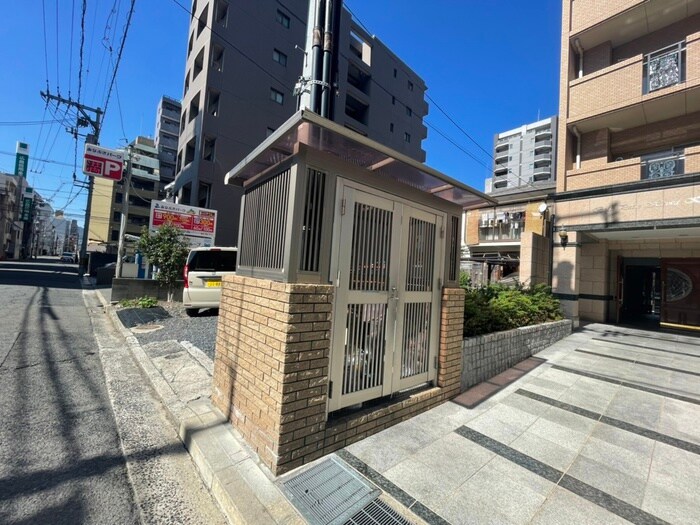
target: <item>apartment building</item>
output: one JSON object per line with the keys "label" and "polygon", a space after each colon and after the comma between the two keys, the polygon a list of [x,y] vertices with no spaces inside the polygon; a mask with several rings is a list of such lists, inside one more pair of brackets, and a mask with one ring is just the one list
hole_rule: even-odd
{"label": "apartment building", "polygon": [[26,179],[18,177],[14,175],[0,172],[0,258],[13,258],[19,256],[19,249],[21,245],[21,239],[22,229],[21,224],[17,221],[18,207],[18,200],[20,196],[18,193],[18,182],[26,186]]}
{"label": "apartment building", "polygon": [[700,0],[620,0],[612,3],[595,0],[563,0],[561,75],[556,194],[553,199],[557,231],[553,253],[553,287],[572,319],[631,323],[644,322],[651,326],[700,329]]}
{"label": "apartment building", "polygon": [[181,106],[180,101],[164,95],[159,102],[157,109],[155,132],[155,146],[158,152],[160,180],[164,186],[174,181],[178,143],[180,114],[181,114]]}
{"label": "apartment building", "polygon": [[[308,85],[300,81],[305,61],[311,59],[305,51],[309,2],[304,0],[246,2],[239,0],[195,0],[192,4],[192,16],[189,30],[174,191],[178,202],[218,210],[216,244],[237,245],[241,189],[224,185],[224,175],[298,110],[298,96]],[[428,110],[424,97],[426,87],[423,81],[378,39],[366,33],[343,7],[338,20],[334,62],[338,64],[334,78],[331,115],[332,120],[421,161],[425,159],[422,142],[428,133],[422,121]]]}
{"label": "apartment building", "polygon": [[[149,224],[151,200],[162,199],[164,195],[164,184],[160,181],[159,166],[159,152],[153,139],[139,136],[130,145],[131,182],[129,188],[126,233],[139,235],[143,227]],[[107,179],[96,177],[94,181],[93,199],[89,224],[89,242],[93,245],[90,251],[101,251],[109,253],[116,253],[119,237],[121,218],[125,201],[127,176],[118,182]],[[125,158],[130,154],[125,151]]]}
{"label": "apartment building", "polygon": [[534,188],[554,188],[556,170],[557,116],[548,118],[507,131],[495,135],[494,140],[493,155],[494,161],[492,177],[486,180],[485,193],[496,196],[500,193],[511,193],[520,189],[528,190]]}

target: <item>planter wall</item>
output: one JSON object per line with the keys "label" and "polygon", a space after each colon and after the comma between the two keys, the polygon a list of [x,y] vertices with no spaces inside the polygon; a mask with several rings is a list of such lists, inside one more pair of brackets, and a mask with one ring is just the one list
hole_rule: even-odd
{"label": "planter wall", "polygon": [[[147,279],[125,278],[115,278],[111,280],[112,290],[111,301],[119,301],[123,299],[137,299],[146,296],[155,297],[159,300],[167,300],[167,287],[161,287],[156,280]],[[173,301],[182,302],[182,293],[184,282],[180,280],[177,285],[173,288]]]}
{"label": "planter wall", "polygon": [[461,391],[487,380],[513,366],[519,362],[533,355],[570,334],[572,330],[572,321],[567,319],[500,332],[467,338],[464,339],[462,345],[463,363],[461,379]]}

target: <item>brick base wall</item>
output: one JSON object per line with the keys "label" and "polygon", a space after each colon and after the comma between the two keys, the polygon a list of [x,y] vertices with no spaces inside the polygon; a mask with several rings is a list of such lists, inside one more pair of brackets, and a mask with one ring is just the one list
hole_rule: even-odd
{"label": "brick base wall", "polygon": [[467,338],[463,340],[462,347],[464,364],[461,377],[461,389],[464,390],[489,379],[569,335],[572,330],[572,324],[570,320],[563,320],[537,325],[524,327],[511,330]]}
{"label": "brick base wall", "polygon": [[329,420],[326,411],[333,296],[333,286],[282,283],[239,276],[225,276],[223,285],[217,337],[212,396],[213,401],[276,476],[407,419],[460,393],[464,292],[460,289],[444,289],[442,297],[437,386],[408,395],[399,395],[379,405]]}

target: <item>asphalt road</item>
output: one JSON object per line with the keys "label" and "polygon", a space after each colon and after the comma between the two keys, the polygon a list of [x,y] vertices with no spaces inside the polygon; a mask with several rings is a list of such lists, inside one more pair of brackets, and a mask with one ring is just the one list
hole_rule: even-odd
{"label": "asphalt road", "polygon": [[166,420],[140,372],[104,315],[93,291],[83,292],[76,266],[59,263],[56,258],[26,262],[0,262],[0,475],[0,523],[16,524],[67,523],[221,523],[222,519],[194,470],[189,457]]}

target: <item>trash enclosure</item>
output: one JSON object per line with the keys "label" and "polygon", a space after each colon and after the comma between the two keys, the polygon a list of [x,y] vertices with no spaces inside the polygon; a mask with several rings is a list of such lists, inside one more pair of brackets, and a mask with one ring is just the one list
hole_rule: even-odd
{"label": "trash enclosure", "polygon": [[430,168],[317,115],[302,111],[294,116],[228,174],[225,182],[244,186],[237,275],[225,280],[216,354],[214,398],[274,472],[282,472],[362,437],[363,432],[348,434],[347,423],[384,409],[384,422],[373,426],[373,433],[459,393],[460,365],[449,349],[460,346],[463,304],[458,286],[462,210],[489,203],[489,198]]}

